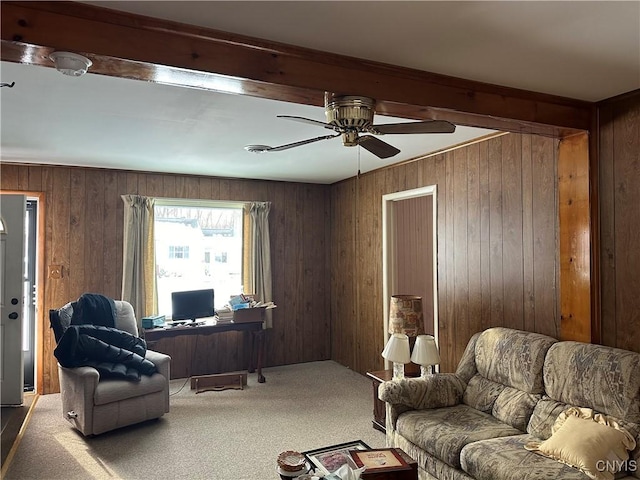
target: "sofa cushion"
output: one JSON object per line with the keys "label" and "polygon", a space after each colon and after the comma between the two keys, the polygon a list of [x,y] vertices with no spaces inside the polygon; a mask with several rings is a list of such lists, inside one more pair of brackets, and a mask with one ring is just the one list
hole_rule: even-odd
{"label": "sofa cushion", "polygon": [[102,405],[148,394],[161,391],[167,387],[167,378],[157,372],[150,376],[142,375],[139,382],[132,382],[127,380],[117,379],[101,379],[97,385],[94,396],[94,405]]}
{"label": "sofa cushion", "polygon": [[475,360],[478,373],[488,380],[518,389],[524,392],[534,394],[542,394],[544,389],[543,380],[541,374],[547,352],[552,345],[558,341],[553,338],[540,334],[509,329],[502,327],[496,327],[485,330],[478,338],[475,349]]}
{"label": "sofa cushion", "polygon": [[551,436],[552,432],[552,428],[559,415],[569,407],[567,404],[553,400],[545,395],[535,406],[527,427],[527,432],[540,439],[545,440]]}
{"label": "sofa cushion", "polygon": [[493,416],[507,424],[523,432],[525,432],[535,406],[542,396],[538,394],[537,395],[526,393],[510,387],[506,387],[499,395],[494,404],[492,411]]}
{"label": "sofa cushion", "polygon": [[640,354],[634,352],[598,345],[568,341],[557,343],[550,348],[544,363],[544,380],[546,393],[552,399],[573,406],[591,408],[598,412],[634,423],[640,423]]}
{"label": "sofa cushion", "polygon": [[472,336],[467,345],[456,370],[456,374],[464,383],[468,383],[473,376],[477,374],[477,370],[475,360],[475,350],[477,341],[482,332],[478,332]]}
{"label": "sofa cushion", "polygon": [[396,435],[394,445],[402,450],[418,463],[419,468],[427,472],[431,476],[423,476],[419,470],[419,478],[425,480],[472,480],[474,479],[461,470],[453,467],[429,454],[400,435]]}
{"label": "sofa cushion", "polygon": [[461,466],[466,473],[478,480],[573,480],[589,480],[588,476],[576,469],[554,460],[526,450],[523,445],[536,439],[532,435],[525,434],[521,435],[483,440],[468,444],[461,450]]}
{"label": "sofa cushion", "polygon": [[486,413],[491,413],[496,400],[502,391],[506,388],[503,384],[492,381],[485,378],[481,374],[477,374],[469,380],[467,387],[464,392],[463,398],[463,402],[471,407]]}
{"label": "sofa cushion", "polygon": [[460,468],[460,452],[466,444],[484,439],[520,434],[521,432],[489,415],[466,405],[456,405],[458,406],[435,409],[410,411],[399,416],[397,423],[397,433],[435,457],[456,468]]}

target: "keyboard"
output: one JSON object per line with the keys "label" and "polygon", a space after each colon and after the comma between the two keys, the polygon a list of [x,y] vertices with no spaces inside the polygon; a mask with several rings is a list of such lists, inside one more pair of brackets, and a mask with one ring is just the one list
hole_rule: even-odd
{"label": "keyboard", "polygon": [[165,324],[167,326],[175,326],[182,325],[190,323],[193,323],[189,320],[174,320],[172,321],[166,321]]}

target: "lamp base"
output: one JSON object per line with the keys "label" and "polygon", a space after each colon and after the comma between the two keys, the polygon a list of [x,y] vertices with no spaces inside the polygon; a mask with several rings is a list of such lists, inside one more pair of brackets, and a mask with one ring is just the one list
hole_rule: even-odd
{"label": "lamp base", "polygon": [[400,380],[404,378],[404,366],[406,366],[402,363],[395,363],[394,361],[393,366],[393,379],[396,380]]}
{"label": "lamp base", "polygon": [[429,365],[427,366],[420,366],[420,376],[423,378],[433,375],[433,366]]}

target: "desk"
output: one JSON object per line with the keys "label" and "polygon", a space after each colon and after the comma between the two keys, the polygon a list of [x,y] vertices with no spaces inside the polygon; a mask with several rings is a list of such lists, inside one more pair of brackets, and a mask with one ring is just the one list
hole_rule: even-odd
{"label": "desk", "polygon": [[213,321],[208,321],[201,325],[195,326],[189,326],[181,325],[177,326],[147,329],[144,330],[145,339],[151,349],[153,344],[162,339],[187,335],[194,335],[203,336],[232,331],[239,331],[244,333],[249,336],[249,344],[248,355],[245,356],[245,360],[248,367],[248,371],[252,373],[257,370],[259,383],[265,383],[265,378],[262,374],[262,368],[264,360],[264,339],[265,331],[263,327],[264,320],[258,321],[234,323],[227,323],[217,324]]}

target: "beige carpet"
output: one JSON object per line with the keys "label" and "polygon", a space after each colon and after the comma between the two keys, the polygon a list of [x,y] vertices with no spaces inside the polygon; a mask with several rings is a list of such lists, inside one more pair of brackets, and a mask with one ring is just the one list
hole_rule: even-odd
{"label": "beige carpet", "polygon": [[[385,436],[372,428],[372,385],[367,378],[333,362],[327,361],[308,363],[265,369],[266,383],[257,384],[256,375],[250,373],[246,389],[195,394],[188,384],[178,393],[171,397],[171,412],[158,420],[114,431],[92,438],[83,438],[63,418],[59,394],[40,397],[24,435],[6,474],[6,480],[55,479],[168,479],[257,480],[280,478],[275,471],[277,453],[290,449],[302,451],[359,439],[373,448],[384,447]],[[171,381],[171,393],[179,391],[185,380]]]}

